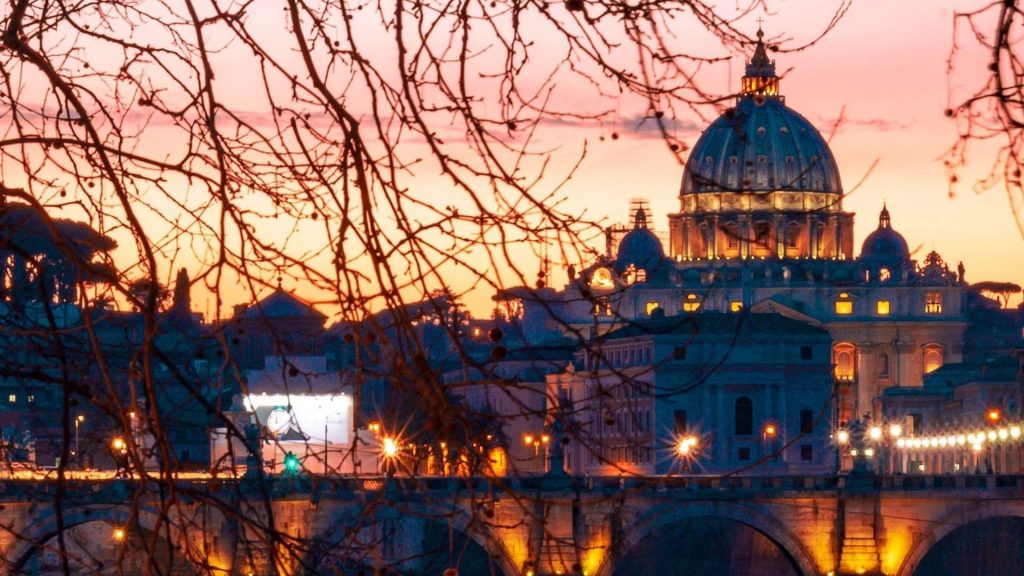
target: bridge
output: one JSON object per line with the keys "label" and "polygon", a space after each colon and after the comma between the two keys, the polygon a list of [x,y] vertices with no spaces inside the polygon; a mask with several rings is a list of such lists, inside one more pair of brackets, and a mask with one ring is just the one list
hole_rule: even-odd
{"label": "bridge", "polygon": [[591,478],[541,477],[511,480],[486,478],[290,477],[157,481],[128,480],[0,480],[0,574],[99,573],[143,573],[147,562],[164,574],[267,575],[346,574],[498,574],[504,576],[675,574],[868,575],[910,576],[937,573],[927,566],[938,565],[957,573],[1010,574],[991,562],[1018,564],[1024,523],[1024,475],[879,475],[865,474],[832,476]]}

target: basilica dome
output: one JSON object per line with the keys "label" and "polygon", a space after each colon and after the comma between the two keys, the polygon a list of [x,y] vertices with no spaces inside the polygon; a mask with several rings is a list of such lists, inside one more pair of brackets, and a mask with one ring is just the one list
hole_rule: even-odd
{"label": "basilica dome", "polygon": [[769,60],[759,31],[759,39],[743,80],[743,90],[735,106],[727,110],[707,128],[692,149],[685,169],[681,191],[683,195],[706,192],[766,192],[777,191],[842,193],[840,178],[835,160],[824,138],[808,120],[786,105],[783,97],[778,94],[778,82],[773,61]]}
{"label": "basilica dome", "polygon": [[899,263],[909,260],[910,254],[908,244],[902,235],[892,228],[890,214],[884,205],[879,218],[879,225],[877,229],[866,237],[862,246],[861,259],[867,261],[873,261]]}
{"label": "basilica dome", "polygon": [[844,260],[853,258],[853,214],[843,211],[841,177],[834,157],[821,133],[805,118],[787,106],[779,90],[780,79],[775,73],[775,62],[769,59],[763,32],[758,30],[752,58],[747,62],[739,95],[733,107],[727,110],[705,130],[694,145],[685,166],[679,195],[680,211],[669,218],[670,258],[679,262],[719,259],[813,259]]}
{"label": "basilica dome", "polygon": [[660,240],[647,226],[646,217],[642,209],[638,209],[635,216],[633,229],[623,236],[619,243],[614,266],[616,273],[621,274],[631,266],[636,269],[651,273],[660,267],[665,257],[664,250]]}

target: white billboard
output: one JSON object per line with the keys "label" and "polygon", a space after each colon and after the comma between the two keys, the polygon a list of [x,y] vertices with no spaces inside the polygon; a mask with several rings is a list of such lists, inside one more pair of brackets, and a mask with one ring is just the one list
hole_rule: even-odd
{"label": "white billboard", "polygon": [[247,411],[255,414],[259,424],[266,427],[276,440],[285,442],[296,441],[304,441],[317,444],[349,444],[351,440],[353,421],[353,402],[351,397],[343,393],[334,395],[296,394],[262,394],[249,394],[244,400]]}

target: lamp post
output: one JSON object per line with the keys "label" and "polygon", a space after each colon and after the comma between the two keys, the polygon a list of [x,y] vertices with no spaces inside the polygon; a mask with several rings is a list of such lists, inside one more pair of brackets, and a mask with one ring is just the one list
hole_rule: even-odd
{"label": "lamp post", "polygon": [[675,455],[680,462],[680,471],[685,474],[690,472],[692,463],[699,453],[699,442],[696,435],[687,435],[676,439]]}
{"label": "lamp post", "polygon": [[762,447],[763,453],[766,457],[772,450],[769,449],[769,443],[772,442],[772,449],[774,449],[774,440],[778,433],[777,425],[772,421],[767,421],[762,428]]}
{"label": "lamp post", "polygon": [[545,445],[545,457],[546,455],[547,447],[550,442],[550,436],[545,433],[538,434],[528,433],[524,433],[523,438],[524,445],[528,447],[532,446],[534,450],[534,456],[535,466],[539,468],[538,472],[542,472],[545,464],[541,461],[540,454],[540,447]]}
{"label": "lamp post", "polygon": [[[80,459],[80,444],[79,440],[80,438],[79,429],[81,425],[85,420],[85,415],[80,414],[75,417],[75,448],[73,456]],[[80,461],[78,465],[81,465]]]}
{"label": "lamp post", "polygon": [[115,478],[125,478],[129,477],[128,468],[129,461],[128,456],[128,445],[124,438],[117,436],[112,439],[110,446],[110,452],[116,467],[115,474]]}

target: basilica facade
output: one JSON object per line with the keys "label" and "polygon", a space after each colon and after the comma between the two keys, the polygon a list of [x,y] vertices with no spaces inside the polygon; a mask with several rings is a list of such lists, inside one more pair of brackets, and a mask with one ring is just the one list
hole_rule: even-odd
{"label": "basilica facade", "polygon": [[[704,431],[707,469],[733,469],[769,452],[768,445],[786,447],[772,465],[780,471],[835,465],[818,457],[836,430],[853,420],[881,421],[883,390],[921,387],[927,374],[962,359],[970,296],[962,263],[952,269],[935,251],[916,261],[887,208],[880,205],[877,228],[858,247],[853,236],[853,214],[844,209],[841,176],[827,142],[809,121],[787,105],[774,67],[760,33],[735,103],[705,130],[690,152],[679,193],[679,212],[669,215],[667,244],[651,229],[649,211],[642,206],[631,213],[632,225],[593,265],[571,274],[565,288],[515,288],[498,296],[521,310],[524,341],[535,342],[568,337],[587,344],[567,373],[549,376],[549,396],[569,405],[573,425],[590,433],[575,456],[577,473],[649,462],[648,472],[665,472],[671,464],[659,464],[645,450],[670,451],[688,429]],[[610,382],[629,382],[627,396],[646,393],[653,416],[641,416],[651,435],[633,450],[607,447],[603,434],[619,430],[624,424],[595,405],[619,399]],[[758,362],[720,360],[716,375],[714,355],[702,357],[704,376],[672,374],[678,348],[701,348],[700,342],[722,340],[721,326],[701,332],[704,317],[735,316],[730,346],[738,358],[759,358]],[[620,356],[620,342],[642,342],[640,356]],[[809,341],[794,344],[796,353],[775,346],[798,333]],[[797,325],[818,329],[828,343],[819,353],[820,341]],[[685,423],[677,422],[680,409],[686,414]],[[827,417],[817,417],[826,404]]]}

